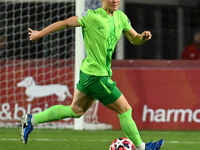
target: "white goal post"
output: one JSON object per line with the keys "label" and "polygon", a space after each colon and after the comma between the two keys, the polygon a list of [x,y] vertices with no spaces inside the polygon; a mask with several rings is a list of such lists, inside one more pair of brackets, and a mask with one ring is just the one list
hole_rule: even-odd
{"label": "white goal post", "polygon": [[[85,56],[84,49],[84,45],[82,35],[82,29],[80,28],[76,28],[75,31],[75,77],[74,86],[74,90],[76,89],[76,85],[78,82],[79,78],[79,74],[81,63]],[[81,15],[85,10],[85,0],[76,0],[76,15]],[[84,116],[80,117],[82,118],[76,119],[74,121],[74,129],[77,130],[83,130],[84,128]]]}

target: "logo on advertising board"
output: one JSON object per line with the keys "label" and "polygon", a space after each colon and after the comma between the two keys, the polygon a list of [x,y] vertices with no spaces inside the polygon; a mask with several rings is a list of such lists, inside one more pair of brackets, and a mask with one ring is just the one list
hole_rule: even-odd
{"label": "logo on advertising board", "polygon": [[28,97],[27,101],[29,102],[33,100],[35,98],[45,97],[48,96],[56,94],[55,95],[59,98],[56,100],[60,101],[64,101],[68,95],[71,99],[72,97],[72,96],[67,85],[56,84],[42,85],[37,85],[34,80],[33,77],[29,76],[17,84],[18,87],[24,87],[26,88],[25,93]]}
{"label": "logo on advertising board", "polygon": [[150,122],[157,122],[155,123],[164,122],[179,122],[177,121],[184,122],[191,122],[200,123],[200,109],[193,110],[189,109],[164,109],[160,108],[155,110],[151,108],[148,107],[148,105],[144,105],[143,108],[143,112],[142,121],[145,122],[149,121]]}
{"label": "logo on advertising board", "polygon": [[[38,85],[34,80],[32,76],[29,76],[22,80],[23,81],[18,82],[16,86],[19,88],[25,88],[24,94],[27,96],[26,103],[24,100],[22,104],[22,101],[18,102],[11,102],[9,101],[1,104],[0,116],[0,120],[7,121],[13,121],[20,120],[21,115],[24,114],[29,113],[33,114],[38,113],[48,108],[49,106],[48,101],[43,101],[39,98],[44,98],[48,96],[53,96],[53,95],[57,97],[57,101],[61,101],[61,102],[65,101],[67,97],[72,98],[72,94],[71,94],[67,85],[55,84]],[[39,102],[33,102],[37,97],[39,101],[41,101],[41,103]]]}

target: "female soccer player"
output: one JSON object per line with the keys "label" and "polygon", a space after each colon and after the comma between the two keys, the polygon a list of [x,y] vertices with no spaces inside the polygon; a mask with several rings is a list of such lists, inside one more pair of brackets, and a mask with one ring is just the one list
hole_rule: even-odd
{"label": "female soccer player", "polygon": [[64,119],[65,118],[79,118],[85,113],[96,100],[98,100],[104,105],[118,114],[121,127],[126,136],[134,143],[138,150],[159,150],[162,145],[163,145],[164,141],[160,140],[156,142],[150,142],[146,144],[143,142],[140,136],[136,125],[132,118],[132,109],[124,96],[117,87],[115,82],[111,79],[112,72],[111,69],[111,61],[114,48],[122,33],[124,33],[128,40],[133,44],[140,45],[151,39],[152,35],[148,30],[140,34],[135,31],[131,26],[130,22],[126,15],[122,11],[118,10],[120,4],[120,0],[102,0],[102,7],[95,10],[89,10],[80,16],[74,16],[62,21],[59,21],[52,24],[40,31],[33,30],[29,28],[29,37],[32,42],[36,41],[48,34],[65,28],[82,26],[83,31],[83,35],[87,57],[82,62],[80,72],[80,78],[75,91],[72,103],[70,106],[56,105],[40,113],[33,115],[27,114],[22,117],[22,140],[25,145],[28,139],[28,135],[32,132],[34,126],[40,123]]}

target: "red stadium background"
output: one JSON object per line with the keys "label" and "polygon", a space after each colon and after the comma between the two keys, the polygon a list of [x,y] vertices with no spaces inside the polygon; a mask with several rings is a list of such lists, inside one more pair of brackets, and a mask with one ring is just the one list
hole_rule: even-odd
{"label": "red stadium background", "polygon": [[[122,92],[128,100],[131,105],[133,109],[133,117],[138,126],[139,129],[171,130],[200,130],[200,61],[113,61],[113,75],[112,79],[117,81],[117,85]],[[117,116],[109,110],[105,110],[103,111],[99,111],[99,115],[103,121],[106,118],[106,123],[111,123],[115,129],[119,129],[120,127]]]}
{"label": "red stadium background", "polygon": [[[117,85],[132,106],[133,110],[133,117],[138,126],[139,129],[173,130],[200,130],[200,61],[139,61],[141,60],[133,61],[126,61],[113,61],[113,74],[112,79],[117,82]],[[28,97],[24,94],[16,94],[19,93],[24,93],[25,89],[21,88],[12,88],[16,87],[16,83],[23,79],[24,77],[34,75],[38,72],[48,72],[49,70],[53,70],[53,76],[57,76],[61,74],[70,73],[66,76],[62,76],[59,80],[56,79],[50,82],[59,83],[68,85],[69,87],[73,87],[73,80],[72,68],[61,67],[62,65],[51,67],[40,68],[40,70],[36,70],[33,62],[31,72],[26,72],[26,68],[31,66],[24,66],[24,68],[12,67],[6,67],[8,68],[1,67],[0,71],[1,75],[1,84],[0,82],[1,89],[0,93],[1,97],[0,112],[0,122],[9,122],[14,123],[19,121],[19,117],[23,111],[30,112],[36,112],[46,107],[44,103],[37,99],[30,103],[25,100]],[[120,129],[119,121],[117,115],[100,104],[98,110],[98,121],[104,123],[113,125],[113,129]],[[48,84],[52,75],[41,75],[42,76],[37,77],[37,83],[44,84]],[[48,105],[50,106],[59,103],[55,100],[56,96],[51,96],[44,99],[52,99]],[[72,100],[68,97],[66,102],[58,102],[61,104],[69,104]],[[7,90],[4,89],[5,85],[9,87]],[[73,88],[70,88],[70,92],[73,93]],[[46,79],[45,83],[39,82]],[[2,82],[6,80],[10,82]],[[5,74],[6,71],[10,73]]]}

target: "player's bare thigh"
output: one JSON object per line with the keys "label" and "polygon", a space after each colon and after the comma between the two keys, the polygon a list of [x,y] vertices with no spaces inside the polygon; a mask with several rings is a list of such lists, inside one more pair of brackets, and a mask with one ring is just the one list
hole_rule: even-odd
{"label": "player's bare thigh", "polygon": [[74,97],[71,105],[71,109],[79,116],[82,116],[90,107],[95,101],[93,98],[83,93],[76,89],[74,93]]}
{"label": "player's bare thigh", "polygon": [[122,93],[121,96],[113,103],[111,103],[105,106],[108,108],[115,111],[116,113],[120,114],[124,113],[130,109],[131,109],[131,107],[126,99]]}

